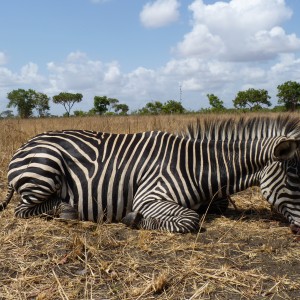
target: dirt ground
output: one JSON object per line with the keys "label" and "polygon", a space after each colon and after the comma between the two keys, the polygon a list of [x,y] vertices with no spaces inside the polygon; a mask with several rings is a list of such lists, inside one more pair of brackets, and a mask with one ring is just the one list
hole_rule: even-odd
{"label": "dirt ground", "polygon": [[10,208],[0,214],[0,299],[36,299],[40,300],[67,299],[229,299],[300,299],[300,249],[299,238],[291,233],[287,224],[277,215],[272,213],[257,189],[251,189],[232,198],[238,210],[232,206],[224,216],[208,215],[202,221],[202,230],[197,234],[174,234],[163,232],[127,229],[123,224],[97,224],[86,222],[66,222],[36,218],[27,220],[13,218],[13,207],[16,203],[17,199],[10,204]]}

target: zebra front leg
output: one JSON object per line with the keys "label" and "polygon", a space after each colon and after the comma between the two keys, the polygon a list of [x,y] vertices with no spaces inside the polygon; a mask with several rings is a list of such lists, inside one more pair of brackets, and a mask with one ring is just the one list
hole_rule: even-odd
{"label": "zebra front leg", "polygon": [[159,230],[171,232],[186,233],[195,231],[199,230],[199,215],[195,211],[181,206],[174,202],[163,200],[154,200],[148,200],[144,202],[137,208],[133,207],[133,212],[126,215],[122,222],[128,226],[133,228],[148,229]]}

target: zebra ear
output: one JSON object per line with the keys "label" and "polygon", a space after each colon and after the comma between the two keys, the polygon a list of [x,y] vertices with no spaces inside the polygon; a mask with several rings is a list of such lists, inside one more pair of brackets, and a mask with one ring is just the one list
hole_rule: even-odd
{"label": "zebra ear", "polygon": [[290,159],[294,156],[300,145],[300,141],[296,140],[284,140],[275,146],[274,151],[274,157],[279,160],[286,160]]}

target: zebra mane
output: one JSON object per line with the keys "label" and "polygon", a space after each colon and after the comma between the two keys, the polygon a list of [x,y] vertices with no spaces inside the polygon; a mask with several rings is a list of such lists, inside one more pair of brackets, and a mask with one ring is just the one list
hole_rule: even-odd
{"label": "zebra mane", "polygon": [[186,131],[181,133],[181,136],[193,140],[228,140],[232,139],[239,140],[251,140],[258,139],[281,136],[285,136],[288,138],[300,139],[300,122],[298,118],[287,116],[280,116],[276,117],[251,117],[247,118],[243,117],[238,118],[218,119],[207,119],[203,120],[197,119],[197,123],[188,125]]}

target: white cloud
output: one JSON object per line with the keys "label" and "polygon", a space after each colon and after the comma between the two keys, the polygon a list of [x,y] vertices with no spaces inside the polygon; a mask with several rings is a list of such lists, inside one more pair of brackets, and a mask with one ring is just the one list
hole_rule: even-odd
{"label": "white cloud", "polygon": [[17,75],[15,74],[10,70],[8,68],[0,67],[0,85],[2,88],[6,88],[14,84],[17,79]]}
{"label": "white cloud", "polygon": [[[275,97],[277,85],[289,80],[294,80],[300,82],[300,59],[292,54],[279,55],[279,59],[270,64],[259,65],[248,62],[233,62],[202,58],[193,56],[188,58],[172,59],[163,66],[157,69],[139,67],[127,73],[122,72],[119,62],[114,61],[107,63],[97,60],[91,60],[85,53],[73,52],[68,55],[63,62],[49,62],[47,66],[49,74],[47,78],[39,73],[38,65],[32,63],[28,63],[15,73],[7,68],[0,67],[1,98],[5,98],[6,93],[16,88],[32,88],[52,96],[62,91],[79,92],[84,95],[84,101],[76,105],[76,109],[88,110],[93,107],[93,96],[98,95],[105,95],[118,99],[122,102],[128,104],[131,109],[135,109],[143,107],[145,103],[153,100],[166,101],[171,99],[179,100],[179,85],[181,85],[183,93],[183,105],[188,108],[197,109],[208,106],[206,93],[214,93],[223,100],[228,107],[232,106],[232,100],[238,91],[248,87],[263,88],[267,89],[273,97]],[[52,113],[59,114],[63,113],[62,106],[52,106]],[[6,104],[2,102],[0,110],[4,110]],[[274,104],[276,102],[276,98],[272,98]]]}
{"label": "white cloud", "polygon": [[140,14],[140,19],[142,23],[145,27],[152,28],[156,28],[165,26],[171,23],[176,21],[179,17],[179,5],[180,7],[179,1],[175,0],[157,0],[152,2],[148,2],[143,8]]}
{"label": "white cloud", "polygon": [[40,74],[39,73],[38,66],[31,62],[27,64],[23,66],[22,66],[19,72],[13,72],[7,68],[1,67],[0,68],[0,84],[4,87],[12,86],[16,86],[17,88],[22,87],[24,87],[28,85],[36,85],[36,89],[46,82],[46,78]]}
{"label": "white cloud", "polygon": [[25,84],[34,84],[38,86],[39,85],[45,81],[45,80],[44,76],[40,75],[39,72],[39,68],[37,64],[30,62],[22,67],[19,75],[18,76],[20,84],[24,85]]}
{"label": "white cloud", "polygon": [[280,55],[280,59],[274,65],[273,64],[268,72],[269,79],[268,77],[269,82],[274,82],[273,85],[279,84],[285,82],[283,81],[290,80],[300,82],[300,58],[295,56],[294,54],[282,54],[284,55]]}
{"label": "white cloud", "polygon": [[154,91],[157,87],[156,83],[158,74],[155,70],[148,69],[143,67],[138,67],[138,68],[129,73],[125,75],[124,88],[124,89],[128,94],[135,95],[139,95],[142,97],[147,96],[145,97],[150,96],[150,94],[154,92]]}
{"label": "white cloud", "polygon": [[192,91],[197,91],[200,93],[210,93],[223,87],[226,83],[239,80],[239,67],[235,67],[235,64],[229,62],[213,60],[208,60],[196,57],[189,57],[191,58],[175,59],[167,63],[166,65],[162,70],[162,74],[170,81],[177,82],[181,82],[184,93],[188,93]]}
{"label": "white cloud", "polygon": [[212,34],[206,26],[201,24],[198,24],[194,26],[192,31],[185,35],[184,40],[178,44],[177,49],[178,53],[182,56],[188,57],[191,56],[207,57],[212,56],[216,57],[225,51],[225,46],[220,36]]}
{"label": "white cloud", "polygon": [[121,77],[121,71],[118,62],[113,62],[109,64],[108,63],[107,69],[104,75],[104,82],[108,83],[112,83],[119,82],[119,81]]}
{"label": "white cloud", "polygon": [[286,35],[284,29],[278,26],[274,26],[270,31],[264,30],[259,31],[253,36],[249,38],[249,45],[248,54],[253,53],[259,58],[271,58],[281,53],[287,53],[296,51],[300,49],[300,41],[295,34]]}
{"label": "white cloud", "polygon": [[191,31],[186,34],[181,42],[174,48],[174,52],[183,57],[195,56],[205,58],[214,58],[232,61],[253,61],[257,60],[274,59],[280,53],[288,53],[300,49],[300,39],[294,34],[287,34],[280,25],[291,17],[292,12],[285,4],[285,0],[232,0],[228,2],[220,1],[210,5],[204,4],[202,0],[195,0],[189,7],[193,15]]}
{"label": "white cloud", "polygon": [[76,62],[81,62],[79,61],[83,62],[88,59],[87,58],[87,57],[86,53],[84,53],[80,51],[75,51],[77,52],[72,52],[69,54],[68,54],[67,58],[67,62],[71,62],[69,63]]}
{"label": "white cloud", "polygon": [[51,84],[47,91],[52,94],[61,91],[68,91],[79,92],[88,89],[92,89],[96,87],[98,83],[103,81],[104,75],[104,64],[100,61],[94,61],[89,59],[85,53],[79,52],[71,52],[67,57],[65,61],[61,63],[50,62],[46,65],[50,74],[49,76]]}

